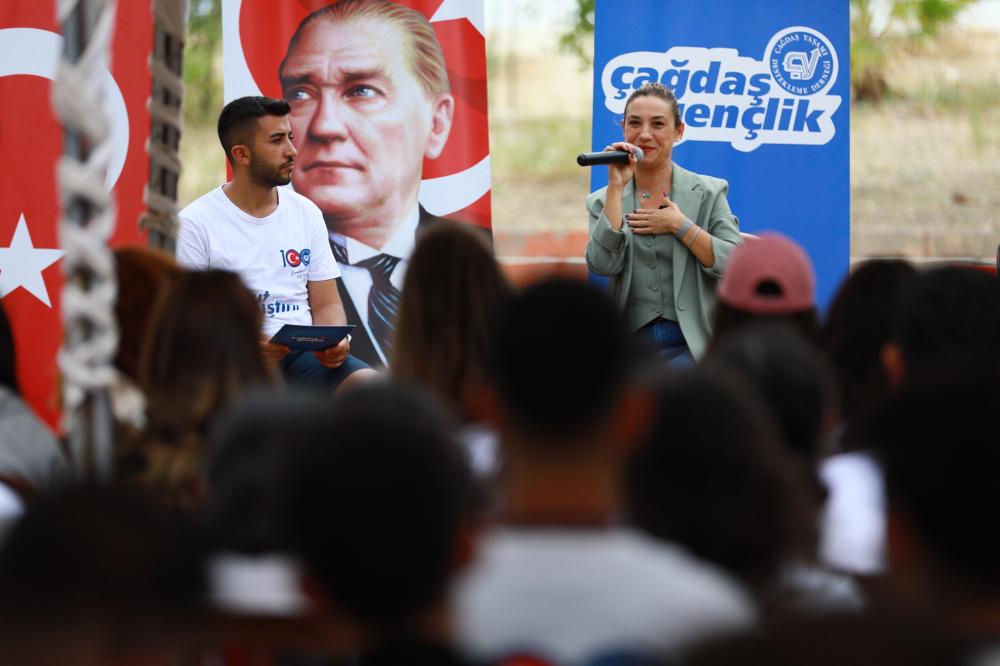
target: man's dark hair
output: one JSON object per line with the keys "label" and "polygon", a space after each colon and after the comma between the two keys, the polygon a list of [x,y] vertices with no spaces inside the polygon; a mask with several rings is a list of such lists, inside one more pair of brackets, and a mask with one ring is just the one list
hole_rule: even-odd
{"label": "man's dark hair", "polygon": [[252,145],[254,131],[256,130],[258,119],[266,115],[285,116],[290,113],[290,106],[287,101],[260,96],[245,96],[234,100],[226,104],[219,116],[218,125],[218,135],[228,161],[233,164],[232,149],[235,145]]}
{"label": "man's dark hair", "polygon": [[901,350],[907,373],[924,366],[985,359],[995,357],[1000,349],[1000,281],[980,271],[956,267],[941,267],[917,274],[902,287],[893,336]]}
{"label": "man's dark hair", "polygon": [[289,450],[302,440],[302,433],[321,429],[327,421],[328,399],[312,393],[267,389],[259,389],[240,397],[218,417],[213,426],[206,446],[203,466],[206,490],[202,515],[221,548],[249,553],[263,553],[275,550],[279,533],[277,516],[279,484],[277,471]]}
{"label": "man's dark hair", "polygon": [[534,285],[513,299],[503,311],[493,347],[490,371],[496,388],[516,428],[555,441],[567,441],[605,419],[629,377],[631,356],[628,347],[628,333],[616,308],[606,295],[583,282],[558,279]]}
{"label": "man's dark hair", "polygon": [[733,333],[711,350],[705,361],[706,367],[719,367],[731,372],[745,380],[763,400],[770,409],[789,449],[799,461],[811,469],[819,457],[823,419],[832,403],[832,388],[827,367],[817,349],[788,324],[763,322],[750,325]]}
{"label": "man's dark hair", "polygon": [[996,473],[1000,466],[1000,390],[1000,375],[996,362],[936,369],[907,377],[876,417],[871,434],[883,451],[887,493],[891,505],[905,516],[907,525],[912,527],[925,553],[950,590],[996,597],[1000,589],[1000,504],[997,500]]}
{"label": "man's dark hair", "polygon": [[321,584],[335,607],[374,630],[399,628],[444,597],[453,568],[457,536],[471,509],[472,482],[463,452],[454,438],[452,425],[439,404],[407,387],[387,383],[357,388],[335,400],[324,423],[316,423],[304,442],[292,449],[284,474],[279,515],[287,546],[304,561],[309,572]]}
{"label": "man's dark hair", "polygon": [[32,635],[55,639],[73,631],[73,624],[99,627],[110,647],[135,648],[192,628],[207,592],[202,544],[197,532],[181,514],[167,511],[140,492],[122,487],[81,487],[36,500],[7,536],[0,552],[0,625],[5,629],[3,651],[11,648],[5,642],[16,636],[30,642]]}
{"label": "man's dark hair", "polygon": [[809,501],[782,448],[768,409],[759,403],[748,386],[719,371],[710,373],[700,370],[669,374],[655,383],[655,419],[644,441],[633,450],[625,466],[625,501],[630,522],[653,536],[681,545],[696,555],[717,564],[758,589],[773,583],[788,557],[803,553],[811,543]]}
{"label": "man's dark hair", "polygon": [[841,285],[828,311],[825,324],[821,333],[821,344],[830,363],[836,388],[839,410],[846,429],[840,445],[846,448],[856,448],[857,426],[866,418],[871,406],[882,400],[890,388],[882,363],[882,349],[891,336],[892,327],[896,319],[900,292],[905,284],[917,272],[911,264],[902,259],[870,260],[856,267]]}

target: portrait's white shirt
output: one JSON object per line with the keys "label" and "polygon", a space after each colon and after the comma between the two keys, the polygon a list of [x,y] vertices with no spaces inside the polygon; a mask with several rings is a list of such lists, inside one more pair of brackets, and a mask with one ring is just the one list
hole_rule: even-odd
{"label": "portrait's white shirt", "polygon": [[383,363],[387,364],[388,360],[371,330],[368,318],[368,298],[373,283],[369,270],[364,267],[353,265],[380,254],[384,254],[401,259],[390,276],[390,282],[398,289],[402,290],[408,259],[414,250],[416,229],[419,221],[419,206],[415,204],[393,235],[381,249],[375,249],[360,241],[336,232],[329,232],[330,240],[346,249],[349,264],[340,264],[342,280],[359,315],[361,322]]}

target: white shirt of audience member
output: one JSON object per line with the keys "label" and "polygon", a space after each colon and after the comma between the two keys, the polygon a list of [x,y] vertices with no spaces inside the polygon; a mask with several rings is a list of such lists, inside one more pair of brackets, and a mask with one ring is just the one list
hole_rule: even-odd
{"label": "white shirt of audience member", "polygon": [[628,528],[531,528],[499,527],[487,533],[481,541],[477,561],[457,583],[453,607],[459,643],[475,660],[494,661],[515,655],[532,656],[555,663],[585,664],[606,656],[660,654],[720,631],[746,627],[752,623],[756,614],[743,590],[721,571],[686,554],[681,549],[659,542]]}

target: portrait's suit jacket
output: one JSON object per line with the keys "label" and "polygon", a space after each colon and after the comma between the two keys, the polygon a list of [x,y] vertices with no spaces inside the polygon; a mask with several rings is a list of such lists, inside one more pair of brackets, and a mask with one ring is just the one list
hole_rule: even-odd
{"label": "portrait's suit jacket", "polygon": [[[717,301],[715,287],[727,264],[730,252],[742,240],[737,219],[730,210],[727,199],[728,183],[724,180],[694,173],[674,164],[673,168],[671,197],[687,218],[713,236],[712,244],[715,261],[712,267],[702,266],[683,243],[674,243],[672,254],[672,286],[678,322],[692,355],[698,360],[704,352],[711,333],[713,312]],[[586,250],[586,262],[592,272],[609,277],[609,293],[623,311],[626,307],[632,282],[652,280],[649,269],[633,258],[632,244],[641,236],[635,236],[626,223],[617,231],[613,230],[603,209],[608,188],[603,188],[588,196],[587,204],[590,220],[590,237]],[[623,189],[621,200],[623,216],[639,208],[633,179]]]}

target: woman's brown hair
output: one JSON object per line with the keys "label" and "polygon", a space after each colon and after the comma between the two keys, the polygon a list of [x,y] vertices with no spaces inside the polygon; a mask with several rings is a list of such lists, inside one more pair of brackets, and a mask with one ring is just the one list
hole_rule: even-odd
{"label": "woman's brown hair", "polygon": [[485,238],[476,230],[460,223],[443,222],[434,225],[421,235],[409,262],[397,320],[391,367],[394,378],[420,384],[433,391],[448,402],[461,418],[469,419],[468,390],[483,377],[488,357],[490,340],[500,309],[512,293],[512,288],[504,276]]}
{"label": "woman's brown hair", "polygon": [[185,500],[197,495],[200,484],[201,443],[214,416],[248,388],[268,383],[270,378],[259,348],[260,310],[256,300],[235,275],[224,270],[182,272],[173,278],[156,302],[140,361],[140,379],[148,400],[147,419],[143,447],[147,462],[145,477],[152,485],[183,495]]}

